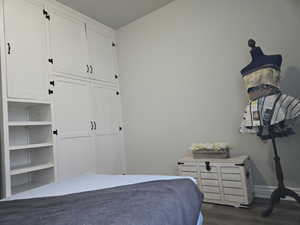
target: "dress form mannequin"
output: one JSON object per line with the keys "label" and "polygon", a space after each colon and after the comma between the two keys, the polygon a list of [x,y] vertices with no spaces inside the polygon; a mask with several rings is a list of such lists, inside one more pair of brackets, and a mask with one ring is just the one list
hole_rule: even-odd
{"label": "dress form mannequin", "polygon": [[256,42],[252,39],[251,38],[248,42],[248,45],[251,49],[250,53],[252,57],[252,59],[251,63],[241,70],[241,74],[244,76],[259,69],[267,67],[273,68],[280,71],[282,63],[282,56],[280,55],[265,55],[260,47],[256,47]]}
{"label": "dress form mannequin", "polygon": [[[272,193],[269,206],[267,210],[262,213],[264,217],[271,215],[275,205],[280,202],[281,198],[285,198],[288,196],[294,198],[300,204],[300,198],[294,191],[290,190],[285,187],[283,173],[275,139],[277,137],[276,134],[275,127],[268,123],[265,128],[269,130],[269,138],[272,142],[274,153],[274,158],[276,171],[276,175],[278,180],[278,188]],[[252,38],[248,41],[248,45],[251,49],[250,54],[251,52],[252,59],[251,63],[241,70],[241,73],[244,78],[250,74],[265,68],[271,68],[279,72],[281,67],[282,61],[282,55],[272,55],[268,56],[264,54],[261,48],[255,46],[255,42]],[[248,94],[250,90],[252,90],[248,89]]]}

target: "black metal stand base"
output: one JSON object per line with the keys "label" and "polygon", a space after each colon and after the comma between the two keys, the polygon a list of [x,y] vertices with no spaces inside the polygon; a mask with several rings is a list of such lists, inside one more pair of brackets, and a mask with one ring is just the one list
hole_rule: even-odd
{"label": "black metal stand base", "polygon": [[291,190],[285,187],[283,173],[280,161],[280,157],[278,155],[277,147],[276,145],[275,138],[273,138],[272,141],[274,153],[275,157],[274,157],[276,172],[277,177],[278,181],[278,188],[272,193],[270,201],[270,204],[267,210],[262,213],[263,218],[264,217],[267,217],[271,215],[276,204],[280,202],[280,200],[285,198],[288,197],[286,196],[294,198],[300,205],[300,196],[298,196],[298,194]]}
{"label": "black metal stand base", "polygon": [[272,194],[271,196],[269,208],[262,213],[263,218],[264,217],[267,217],[271,215],[275,206],[275,204],[279,203],[282,197],[283,198],[290,197],[294,198],[300,205],[300,197],[293,191],[286,188],[285,188],[282,190],[279,189],[281,188],[277,188]]}

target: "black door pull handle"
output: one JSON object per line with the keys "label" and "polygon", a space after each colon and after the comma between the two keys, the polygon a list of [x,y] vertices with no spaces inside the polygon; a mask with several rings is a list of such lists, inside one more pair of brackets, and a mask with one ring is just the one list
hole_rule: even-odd
{"label": "black door pull handle", "polygon": [[91,130],[94,130],[94,125],[92,120],[91,123]]}
{"label": "black door pull handle", "polygon": [[9,43],[7,43],[8,47],[8,54],[11,54],[11,44]]}
{"label": "black door pull handle", "polygon": [[94,129],[97,130],[97,125],[95,121],[94,122]]}
{"label": "black door pull handle", "polygon": [[248,170],[246,173],[246,178],[249,179],[250,177],[250,172]]}
{"label": "black door pull handle", "polygon": [[89,65],[86,65],[87,69],[87,73],[91,72],[90,71],[90,69]]}
{"label": "black door pull handle", "polygon": [[210,162],[208,161],[205,162],[206,168],[207,171],[211,171],[211,169]]}
{"label": "black door pull handle", "polygon": [[90,65],[90,72],[92,75],[94,70],[92,65]]}

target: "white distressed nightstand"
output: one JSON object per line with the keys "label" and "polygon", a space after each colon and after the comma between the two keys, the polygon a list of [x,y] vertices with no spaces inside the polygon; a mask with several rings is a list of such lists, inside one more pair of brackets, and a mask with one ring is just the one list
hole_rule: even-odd
{"label": "white distressed nightstand", "polygon": [[254,195],[253,181],[250,160],[248,156],[242,156],[225,159],[194,159],[191,155],[178,160],[178,172],[179,176],[189,176],[193,177],[197,180],[199,188],[204,194],[204,202],[214,203],[228,205],[236,207],[247,207],[253,201]]}

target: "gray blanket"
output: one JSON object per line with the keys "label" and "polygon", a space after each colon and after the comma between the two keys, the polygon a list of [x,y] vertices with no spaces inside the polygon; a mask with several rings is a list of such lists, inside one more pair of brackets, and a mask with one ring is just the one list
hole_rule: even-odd
{"label": "gray blanket", "polygon": [[203,197],[195,184],[189,179],[154,181],[88,192],[72,194],[63,196],[31,199],[0,202],[0,224],[3,225],[195,225],[200,212],[201,205]]}

